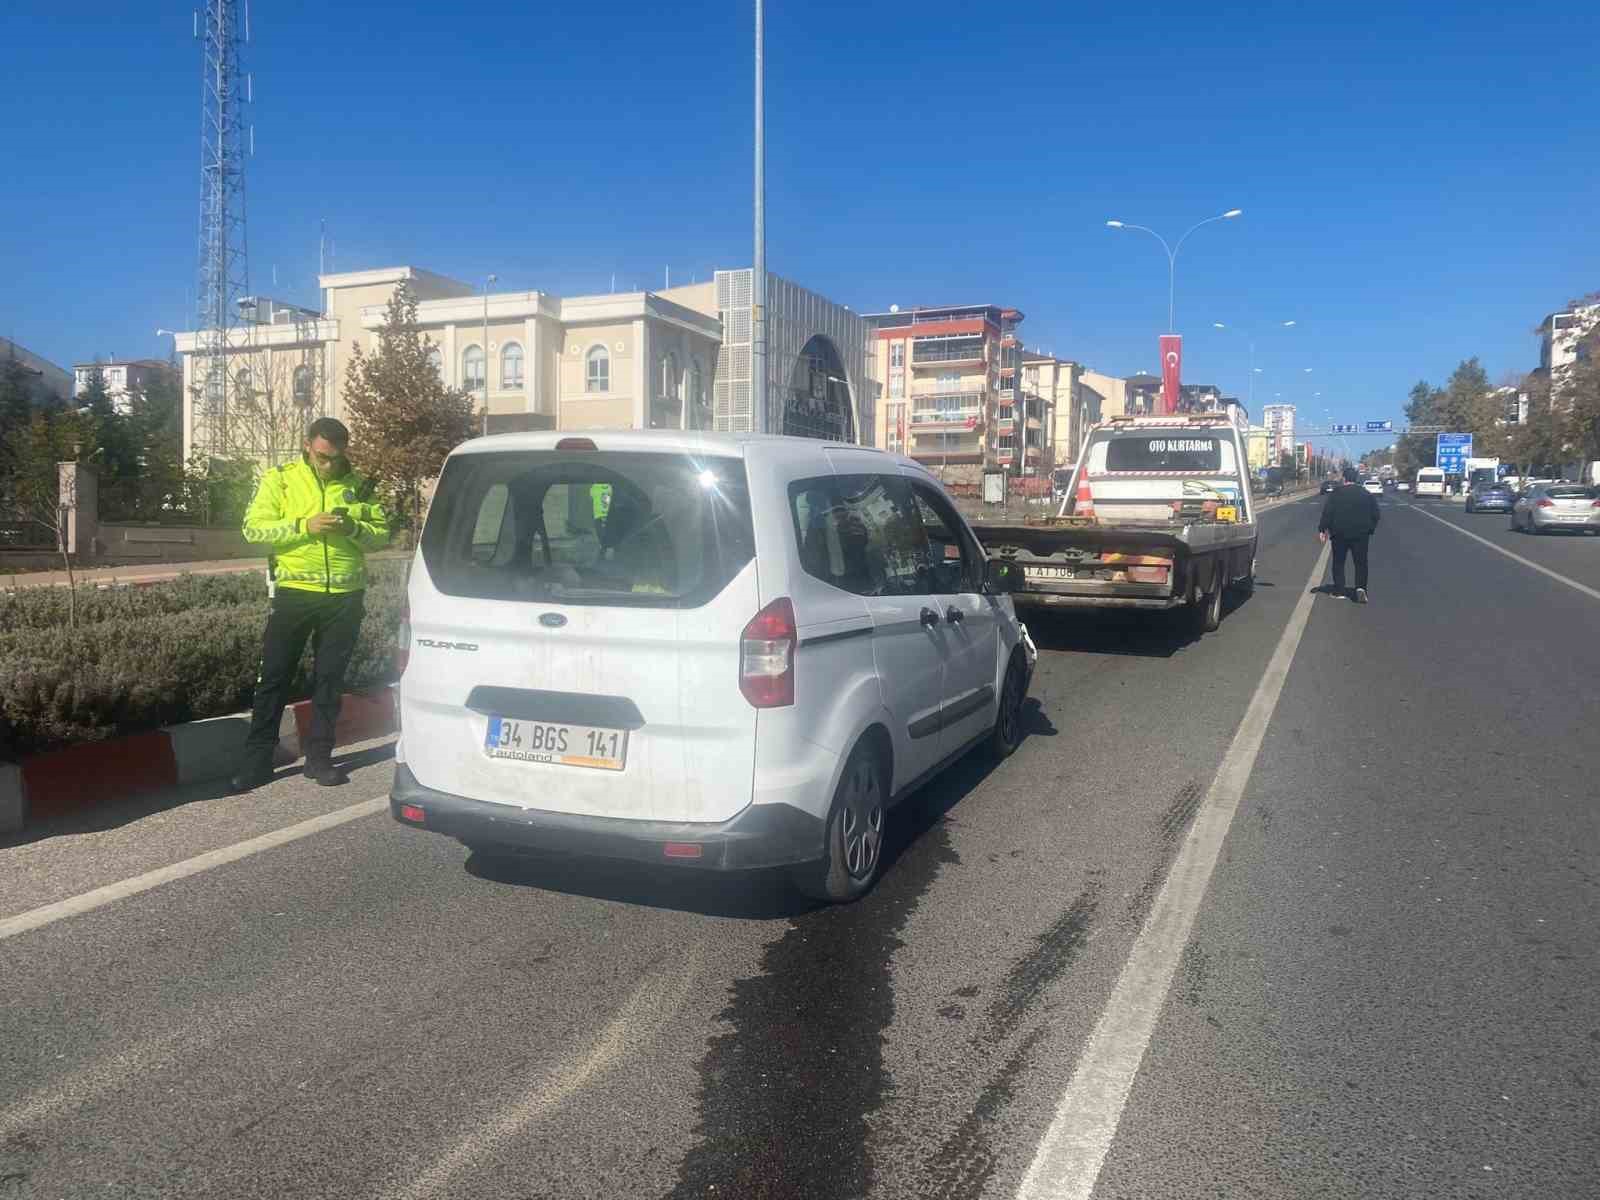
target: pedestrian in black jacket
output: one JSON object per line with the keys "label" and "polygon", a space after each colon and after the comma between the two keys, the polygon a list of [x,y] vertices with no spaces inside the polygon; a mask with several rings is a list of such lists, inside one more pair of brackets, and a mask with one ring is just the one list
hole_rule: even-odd
{"label": "pedestrian in black jacket", "polygon": [[[1319,526],[1319,535],[1324,542],[1332,538],[1332,566],[1333,588],[1341,596],[1349,595],[1356,603],[1367,603],[1368,541],[1380,522],[1380,509],[1376,498],[1359,485],[1359,473],[1351,466],[1343,470],[1344,483],[1331,494],[1325,503]],[[1354,559],[1356,591],[1350,596],[1344,585],[1344,564],[1347,553]]]}

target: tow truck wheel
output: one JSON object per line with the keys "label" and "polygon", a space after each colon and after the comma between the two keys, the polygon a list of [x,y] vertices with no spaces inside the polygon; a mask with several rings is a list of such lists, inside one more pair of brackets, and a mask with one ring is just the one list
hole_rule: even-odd
{"label": "tow truck wheel", "polygon": [[1207,633],[1214,632],[1220,627],[1222,612],[1223,588],[1221,574],[1214,572],[1209,590],[1195,603],[1194,616],[1195,629],[1199,633]]}

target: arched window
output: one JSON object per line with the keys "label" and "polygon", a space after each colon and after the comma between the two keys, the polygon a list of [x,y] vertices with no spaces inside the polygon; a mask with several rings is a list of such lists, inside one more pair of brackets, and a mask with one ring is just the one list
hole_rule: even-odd
{"label": "arched window", "polygon": [[236,373],[235,382],[236,395],[242,398],[248,398],[254,393],[252,372],[246,368],[242,368]]}
{"label": "arched window", "polygon": [[609,354],[603,345],[596,345],[589,350],[586,363],[585,392],[609,392]]}
{"label": "arched window", "polygon": [[681,394],[681,382],[676,355],[670,351],[662,357],[658,393],[652,408],[651,428],[682,428],[683,416]]}
{"label": "arched window", "polygon": [[474,344],[469,346],[464,350],[462,358],[462,387],[469,391],[485,391],[485,357],[482,348]]}
{"label": "arched window", "polygon": [[688,424],[691,429],[709,429],[711,425],[710,416],[710,409],[707,397],[704,367],[700,358],[696,356],[691,358],[687,377],[686,400],[688,407]]}
{"label": "arched window", "polygon": [[506,389],[521,389],[523,385],[523,367],[524,363],[522,347],[517,342],[507,342],[501,352],[501,388]]}
{"label": "arched window", "polygon": [[442,352],[437,345],[432,345],[427,352],[427,360],[442,380],[443,374]]}
{"label": "arched window", "polygon": [[670,351],[663,357],[662,364],[660,391],[661,397],[668,400],[675,400],[679,398],[681,382],[676,355]]}
{"label": "arched window", "polygon": [[314,372],[308,364],[301,364],[294,369],[292,380],[294,403],[301,408],[310,408],[314,401]]}

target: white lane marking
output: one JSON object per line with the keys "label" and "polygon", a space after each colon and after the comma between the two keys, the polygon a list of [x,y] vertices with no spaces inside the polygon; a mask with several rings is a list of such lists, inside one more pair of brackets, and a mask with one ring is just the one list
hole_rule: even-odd
{"label": "white lane marking", "polygon": [[1311,590],[1320,582],[1331,551],[1324,545],[1201,807],[1099,1019],[1017,1193],[1018,1200],[1087,1200],[1092,1194],[1208,885],[1223,843],[1250,776],[1316,598]]}
{"label": "white lane marking", "polygon": [[86,893],[0,920],[0,940],[4,940],[101,907],[175,881],[221,866],[388,809],[388,797],[378,797],[318,816],[241,842],[204,853],[171,865],[95,889]]}
{"label": "white lane marking", "polygon": [[488,1163],[499,1148],[519,1135],[527,1125],[568,1098],[596,1076],[613,1066],[627,1047],[636,1046],[682,1008],[699,967],[701,952],[696,946],[675,970],[659,967],[651,969],[585,1054],[538,1078],[523,1097],[498,1114],[488,1118],[435,1163],[427,1172],[397,1194],[405,1200],[444,1195],[450,1179],[468,1163]]}
{"label": "white lane marking", "polygon": [[1413,505],[1412,509],[1501,554],[1520,564],[1576,590],[1596,600],[1600,600],[1600,591],[1583,584],[1530,560],[1462,527],[1420,507]]}

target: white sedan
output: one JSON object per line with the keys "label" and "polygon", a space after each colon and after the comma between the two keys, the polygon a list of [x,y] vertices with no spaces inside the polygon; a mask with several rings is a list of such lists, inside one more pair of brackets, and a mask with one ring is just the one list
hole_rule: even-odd
{"label": "white sedan", "polygon": [[1370,478],[1363,482],[1363,488],[1369,493],[1375,495],[1381,495],[1385,489],[1380,479]]}

